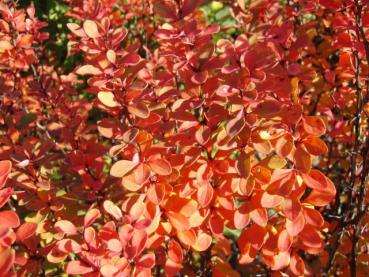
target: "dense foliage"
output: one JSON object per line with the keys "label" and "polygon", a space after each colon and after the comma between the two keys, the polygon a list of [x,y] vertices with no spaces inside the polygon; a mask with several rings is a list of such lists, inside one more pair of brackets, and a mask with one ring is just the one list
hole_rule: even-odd
{"label": "dense foliage", "polygon": [[0,0],[0,276],[253,276],[257,274],[264,276],[365,276],[369,273],[368,186],[369,178],[369,0],[230,0],[217,1],[195,0],[73,0],[21,1]]}

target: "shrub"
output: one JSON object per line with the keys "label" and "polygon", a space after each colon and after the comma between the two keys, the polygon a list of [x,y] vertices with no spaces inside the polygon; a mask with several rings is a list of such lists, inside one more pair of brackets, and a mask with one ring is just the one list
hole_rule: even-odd
{"label": "shrub", "polygon": [[14,1],[2,0],[0,4],[0,142],[0,275],[8,276],[233,276],[256,275],[290,276],[317,275],[363,276],[368,272],[367,187],[369,172],[368,106],[369,10],[367,1],[354,0],[222,1],[185,0],[80,0]]}

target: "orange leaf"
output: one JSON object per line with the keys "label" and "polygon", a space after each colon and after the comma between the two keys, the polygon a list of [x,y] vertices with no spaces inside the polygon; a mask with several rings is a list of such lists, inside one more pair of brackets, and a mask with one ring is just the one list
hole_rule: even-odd
{"label": "orange leaf", "polygon": [[162,183],[159,183],[155,184],[151,184],[151,185],[147,192],[147,196],[150,201],[155,204],[158,205],[161,203],[165,196],[166,191],[165,190],[165,185]]}
{"label": "orange leaf", "polygon": [[87,36],[91,38],[97,38],[101,36],[98,30],[98,26],[97,25],[94,21],[90,20],[85,20],[83,24],[83,28]]}
{"label": "orange leaf", "polygon": [[299,234],[303,229],[305,225],[305,219],[303,215],[304,214],[300,212],[298,216],[292,221],[287,218],[286,221],[286,229],[288,233],[292,236],[295,236]]}
{"label": "orange leaf", "polygon": [[109,49],[106,54],[107,59],[113,64],[117,63],[116,62],[116,52],[114,50],[110,49]]}
{"label": "orange leaf", "polygon": [[163,158],[161,159],[157,159],[151,160],[149,161],[149,165],[153,172],[159,175],[164,175],[162,176],[170,175],[172,172],[172,168],[169,162]]}
{"label": "orange leaf", "polygon": [[271,118],[278,115],[281,110],[281,103],[275,100],[266,100],[258,104],[257,109],[256,107],[255,112],[259,117],[270,118]]}
{"label": "orange leaf", "polygon": [[266,237],[267,232],[266,228],[260,227],[259,225],[253,224],[251,227],[243,232],[238,239],[238,245],[241,253],[245,253],[243,252],[248,248],[246,243],[250,243],[253,248],[258,249],[259,249],[264,245]]}
{"label": "orange leaf", "polygon": [[309,225],[305,225],[305,226],[302,231],[302,232],[299,233],[299,237],[304,245],[314,248],[319,248],[323,246],[323,241],[318,232],[313,226]]}
{"label": "orange leaf", "polygon": [[102,73],[102,71],[98,68],[92,65],[84,65],[80,67],[76,70],[76,72],[77,74],[82,75],[98,75]]}
{"label": "orange leaf", "polygon": [[317,137],[307,137],[307,138],[303,140],[303,143],[309,153],[313,155],[318,156],[325,154],[328,150],[328,149],[324,141]]}
{"label": "orange leaf", "polygon": [[263,166],[259,165],[255,166],[254,166],[251,171],[255,179],[264,184],[268,184],[270,182],[271,178],[271,171],[267,168]]}
{"label": "orange leaf", "polygon": [[190,224],[188,218],[181,214],[172,212],[171,211],[167,213],[169,220],[173,227],[179,231],[185,231],[190,229]]}
{"label": "orange leaf", "polygon": [[115,97],[113,93],[109,91],[100,91],[98,94],[98,98],[105,106],[113,108],[119,106],[119,103],[113,98]]}
{"label": "orange leaf", "polygon": [[269,194],[266,192],[264,192],[261,197],[261,206],[264,208],[274,208],[278,206],[282,203],[284,199],[282,196]]}
{"label": "orange leaf", "polygon": [[250,216],[253,221],[254,222],[258,225],[262,227],[264,227],[267,225],[268,221],[268,217],[267,210],[264,208],[256,208],[250,212]]}
{"label": "orange leaf", "polygon": [[305,206],[303,210],[306,223],[319,228],[323,226],[324,224],[324,219],[320,213],[320,212],[314,209],[310,208],[305,208]]}
{"label": "orange leaf", "polygon": [[276,143],[275,150],[278,155],[282,157],[287,157],[291,152],[293,148],[293,138],[291,134],[287,133],[279,138],[278,139]]}
{"label": "orange leaf", "polygon": [[296,169],[297,169],[304,173],[308,173],[310,170],[312,165],[312,161],[311,156],[302,146],[303,145],[299,145],[296,150],[294,154],[294,162]]}
{"label": "orange leaf", "polygon": [[13,46],[9,41],[5,40],[1,40],[0,43],[0,53],[2,53],[8,50],[14,49],[13,48]]}
{"label": "orange leaf", "polygon": [[304,117],[303,118],[303,127],[306,133],[307,133],[313,136],[319,137],[326,133],[326,127],[324,122],[321,117],[317,116],[306,116]]}
{"label": "orange leaf", "polygon": [[138,162],[134,162],[129,160],[121,160],[115,163],[114,163],[110,171],[110,175],[111,175],[114,177],[120,178],[126,175],[135,168],[138,164]]}
{"label": "orange leaf", "polygon": [[182,231],[178,231],[177,234],[179,240],[185,245],[189,247],[194,244],[195,244],[197,236],[194,230],[192,229],[188,229],[190,230]]}
{"label": "orange leaf", "polygon": [[212,242],[212,237],[206,233],[200,232],[200,234],[198,234],[196,241],[194,245],[192,245],[192,248],[196,251],[201,252],[207,250],[210,246]]}
{"label": "orange leaf", "polygon": [[290,262],[290,253],[288,252],[278,252],[278,254],[274,254],[270,256],[264,255],[262,255],[262,258],[267,265],[273,270],[276,271],[280,270],[288,266]]}
{"label": "orange leaf", "polygon": [[136,102],[138,103],[134,103],[128,106],[127,108],[130,113],[136,116],[141,118],[146,119],[149,117],[150,113],[150,112],[147,106],[142,102]]}
{"label": "orange leaf", "polygon": [[238,173],[242,178],[246,179],[249,177],[251,170],[251,165],[250,156],[243,152],[242,151],[240,155],[237,159],[236,164],[236,168]]}
{"label": "orange leaf", "polygon": [[301,276],[304,275],[305,267],[304,261],[302,259],[299,255],[295,254],[294,254],[291,256],[290,265],[289,267],[292,273],[297,276]]}
{"label": "orange leaf", "polygon": [[249,224],[250,220],[250,216],[249,214],[251,209],[249,207],[248,203],[244,203],[240,208],[235,211],[234,216],[234,224],[237,230],[238,229],[242,229],[246,227]]}
{"label": "orange leaf", "polygon": [[292,199],[286,198],[283,204],[283,212],[286,217],[292,221],[296,219],[300,214],[302,208],[300,203],[299,201],[295,199]]}
{"label": "orange leaf", "polygon": [[106,212],[111,215],[114,219],[119,220],[123,217],[121,209],[111,201],[109,200],[105,200],[103,204],[103,207]]}
{"label": "orange leaf", "polygon": [[119,269],[113,265],[111,264],[106,264],[104,265],[100,268],[100,272],[103,277],[108,277],[115,276],[119,271]]}

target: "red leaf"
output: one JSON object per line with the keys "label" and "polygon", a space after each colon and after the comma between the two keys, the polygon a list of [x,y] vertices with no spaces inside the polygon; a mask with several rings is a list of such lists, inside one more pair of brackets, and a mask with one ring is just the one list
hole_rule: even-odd
{"label": "red leaf", "polygon": [[164,18],[175,19],[173,20],[177,19],[177,7],[176,3],[172,0],[156,0],[154,6],[154,12]]}
{"label": "red leaf", "polygon": [[295,218],[296,219],[292,221],[288,219],[286,219],[286,228],[288,233],[292,236],[297,236],[303,229],[305,225],[305,219],[302,212]]}
{"label": "red leaf", "polygon": [[213,234],[218,235],[223,234],[224,226],[224,220],[218,215],[216,214],[212,214],[209,220],[209,224],[210,230],[211,230]]}
{"label": "red leaf", "polygon": [[94,223],[97,218],[100,217],[101,214],[99,210],[95,208],[88,210],[85,215],[84,220],[84,226],[85,228],[89,226]]}
{"label": "red leaf", "polygon": [[203,1],[204,0],[185,0],[183,1],[182,10],[182,15],[183,17],[188,15],[194,11]]}
{"label": "red leaf", "polygon": [[165,276],[172,277],[177,276],[181,269],[182,269],[182,265],[181,263],[177,263],[170,259],[167,259],[165,263],[165,269],[164,267],[165,272]]}
{"label": "red leaf", "polygon": [[88,273],[93,272],[93,268],[90,267],[85,265],[80,261],[74,260],[75,261],[70,261],[65,267],[65,271],[67,274],[76,275],[83,275]]}
{"label": "red leaf", "polygon": [[291,237],[287,231],[285,229],[281,231],[278,236],[278,249],[283,252],[286,251],[288,251],[291,246],[293,241]]}
{"label": "red leaf", "polygon": [[77,229],[73,223],[67,220],[61,220],[57,222],[56,222],[54,226],[57,231],[67,235],[72,235],[77,234]]}
{"label": "red leaf", "polygon": [[[131,259],[139,255],[143,251],[147,241],[147,235],[145,231],[136,229],[133,233],[133,235],[130,243],[133,251],[131,256],[127,258],[129,258]],[[128,254],[130,251],[131,250],[127,250]]]}
{"label": "red leaf", "polygon": [[13,193],[14,192],[12,188],[5,188],[0,190],[0,208],[4,206],[9,199],[10,197]]}
{"label": "red leaf", "polygon": [[232,138],[239,134],[241,132],[245,125],[245,121],[243,109],[241,110],[240,110],[235,118],[230,120],[227,124],[226,127],[227,134]]}
{"label": "red leaf", "polygon": [[212,187],[209,183],[206,183],[202,185],[201,184],[197,191],[197,196],[198,202],[202,207],[206,207],[209,205],[212,200],[214,191]]}
{"label": "red leaf", "polygon": [[183,252],[181,247],[179,243],[171,239],[168,245],[168,257],[173,261],[177,263],[181,264],[183,260]]}
{"label": "red leaf", "polygon": [[300,202],[297,200],[288,198],[284,200],[283,207],[283,212],[286,217],[292,221],[296,219],[300,214],[302,208]]}
{"label": "red leaf", "polygon": [[23,224],[17,229],[16,236],[18,241],[23,241],[33,236],[36,231],[38,225],[35,223],[29,222],[27,222]]}
{"label": "red leaf", "polygon": [[12,164],[10,161],[6,160],[2,161],[0,161],[0,187],[1,189],[4,185],[7,179],[10,172],[11,172]]}
{"label": "red leaf", "polygon": [[56,246],[58,250],[62,252],[67,254],[72,253],[77,254],[81,252],[82,248],[76,241],[69,239],[64,239],[62,240],[57,242]]}
{"label": "red leaf", "polygon": [[238,239],[238,245],[241,253],[244,253],[247,248],[248,248],[247,243],[251,243],[252,248],[259,249],[263,246],[267,232],[268,231],[264,228],[259,226],[260,225],[253,224],[251,227],[243,232]]}
{"label": "red leaf", "polygon": [[290,264],[290,269],[291,271],[294,275],[299,276],[304,275],[305,267],[304,261],[302,259],[299,255],[295,254],[294,253],[291,257]]}
{"label": "red leaf", "polygon": [[0,227],[11,228],[15,228],[19,226],[20,225],[20,221],[18,215],[14,211],[10,211],[6,210],[7,211],[0,211]]}
{"label": "red leaf", "polygon": [[14,250],[10,248],[3,249],[5,250],[0,251],[0,273],[3,274],[5,275],[3,276],[7,276],[8,271],[9,272],[13,265],[15,260],[15,252]]}
{"label": "red leaf", "polygon": [[142,256],[136,262],[136,267],[142,268],[146,268],[151,269],[155,264],[155,255],[154,253],[150,253]]}
{"label": "red leaf", "polygon": [[211,135],[211,131],[209,127],[202,125],[201,125],[196,132],[195,135],[196,140],[199,144],[204,145],[209,141]]}

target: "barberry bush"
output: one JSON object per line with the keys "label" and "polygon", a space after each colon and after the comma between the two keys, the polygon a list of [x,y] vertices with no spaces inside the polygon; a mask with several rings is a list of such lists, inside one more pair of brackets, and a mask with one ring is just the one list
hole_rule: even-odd
{"label": "barberry bush", "polygon": [[368,186],[369,176],[369,2],[365,0],[66,0],[0,0],[0,276],[215,276],[365,276],[369,274]]}

